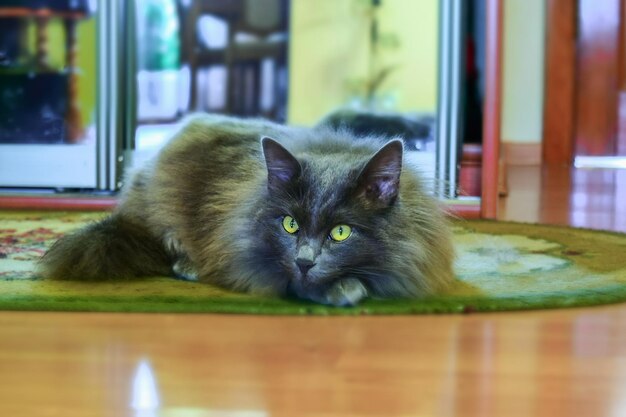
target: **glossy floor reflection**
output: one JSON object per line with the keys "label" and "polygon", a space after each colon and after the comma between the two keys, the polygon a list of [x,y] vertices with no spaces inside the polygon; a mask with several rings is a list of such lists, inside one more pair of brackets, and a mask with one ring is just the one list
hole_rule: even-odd
{"label": "glossy floor reflection", "polygon": [[[0,312],[0,416],[129,417],[400,416],[626,416],[626,304],[599,308],[511,313],[436,316],[372,317],[288,317],[136,314],[32,313]],[[595,172],[543,171],[524,168],[509,172],[510,194],[502,203],[503,218],[621,229],[626,215],[623,172]]]}
{"label": "glossy floor reflection", "polygon": [[280,318],[243,316],[1,313],[0,318],[0,411],[1,415],[102,416],[342,416],[346,415],[397,416],[421,415],[444,416],[586,416],[623,415],[626,411],[623,393],[626,389],[626,312],[622,306],[596,309],[466,316],[321,318]]}
{"label": "glossy floor reflection", "polygon": [[626,232],[626,169],[578,169],[563,167],[545,167],[523,166],[517,167],[513,166],[507,169],[508,179],[509,195],[500,202],[500,219],[566,225]]}

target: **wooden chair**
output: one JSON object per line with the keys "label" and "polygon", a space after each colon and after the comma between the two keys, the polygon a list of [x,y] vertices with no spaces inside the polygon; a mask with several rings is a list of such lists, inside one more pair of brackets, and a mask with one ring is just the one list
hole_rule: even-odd
{"label": "wooden chair", "polygon": [[[194,1],[190,7],[181,14],[183,27],[182,58],[190,67],[190,109],[199,110],[197,76],[198,70],[220,65],[226,68],[225,106],[222,112],[243,116],[261,115],[279,120],[285,112],[280,103],[285,103],[285,85],[280,85],[281,75],[286,73],[287,57],[287,28],[288,0],[201,0]],[[221,48],[210,48],[198,37],[198,22],[203,15],[211,15],[224,20],[228,24],[226,45]],[[273,60],[274,64],[273,79],[275,99],[272,108],[261,111],[261,84],[262,62],[268,59]]]}

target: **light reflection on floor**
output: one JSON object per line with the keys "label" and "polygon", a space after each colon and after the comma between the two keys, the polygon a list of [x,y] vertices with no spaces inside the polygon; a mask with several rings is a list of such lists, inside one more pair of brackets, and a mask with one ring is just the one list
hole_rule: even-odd
{"label": "light reflection on floor", "polygon": [[508,184],[508,195],[500,200],[499,219],[537,223],[555,224],[626,232],[626,169],[582,169],[554,166],[539,167],[533,166],[508,166],[507,170]]}
{"label": "light reflection on floor", "polygon": [[262,411],[248,410],[214,410],[201,408],[181,407],[175,407],[161,408],[161,402],[158,390],[158,386],[154,371],[149,360],[145,359],[141,359],[138,364],[133,378],[130,407],[135,411],[134,417],[268,417],[267,413]]}
{"label": "light reflection on floor", "polygon": [[130,405],[137,413],[137,417],[149,417],[155,415],[154,413],[159,407],[160,403],[156,381],[154,373],[148,360],[142,359],[139,363],[136,370],[132,385],[131,403]]}

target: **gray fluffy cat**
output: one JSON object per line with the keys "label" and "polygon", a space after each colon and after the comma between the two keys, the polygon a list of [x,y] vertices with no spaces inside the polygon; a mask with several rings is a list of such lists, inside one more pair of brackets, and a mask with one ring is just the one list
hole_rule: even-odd
{"label": "gray fluffy cat", "polygon": [[449,230],[443,214],[436,201],[425,193],[415,172],[402,164],[402,142],[377,138],[355,138],[348,133],[321,126],[313,129],[292,128],[257,120],[247,121],[218,116],[195,115],[160,153],[154,161],[132,175],[116,210],[107,218],[59,239],[40,261],[41,276],[55,279],[102,280],[154,275],[175,275],[207,282],[238,291],[281,296],[294,296],[336,306],[354,305],[364,298],[419,297],[445,291],[453,282],[452,263],[453,253]]}

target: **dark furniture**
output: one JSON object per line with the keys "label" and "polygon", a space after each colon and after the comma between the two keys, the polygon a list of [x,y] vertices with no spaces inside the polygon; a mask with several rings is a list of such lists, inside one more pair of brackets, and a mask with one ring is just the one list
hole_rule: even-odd
{"label": "dark furniture", "polygon": [[[78,20],[86,18],[89,12],[87,1],[65,0],[48,1],[38,0],[12,1],[0,0],[0,37],[5,40],[0,46],[0,84],[5,94],[0,103],[0,114],[5,121],[0,131],[0,142],[7,143],[18,141],[22,143],[33,141],[77,143],[84,135],[84,129],[77,103],[78,91],[78,82],[76,74],[77,52],[76,26]],[[63,19],[65,33],[65,68],[61,71],[51,68],[48,61],[49,43],[48,26],[51,19]],[[36,42],[34,59],[22,58],[26,47],[26,24],[30,19],[36,22]]]}
{"label": "dark furniture", "polygon": [[[284,122],[286,110],[286,94],[288,11],[288,0],[196,0],[187,7],[181,7],[182,44],[182,60],[189,65],[191,78],[190,87],[190,106],[192,110],[202,110],[199,105],[197,76],[199,70],[219,65],[226,67],[225,105],[221,112],[242,116],[263,116]],[[203,15],[211,15],[224,21],[227,26],[227,42],[223,47],[211,48],[199,38],[198,23]],[[273,60],[272,82],[274,99],[270,108],[263,109],[261,105],[262,65],[264,60]],[[241,38],[247,35],[250,40],[245,41]]]}

